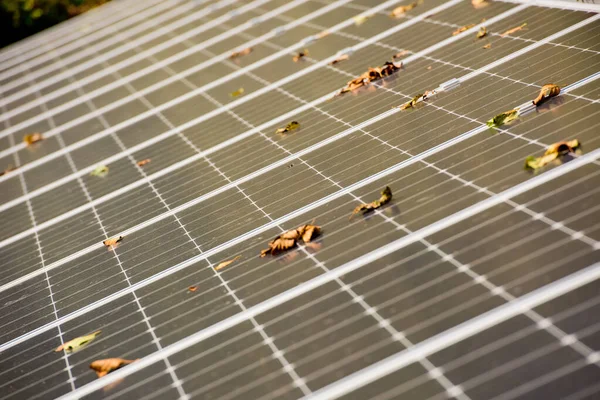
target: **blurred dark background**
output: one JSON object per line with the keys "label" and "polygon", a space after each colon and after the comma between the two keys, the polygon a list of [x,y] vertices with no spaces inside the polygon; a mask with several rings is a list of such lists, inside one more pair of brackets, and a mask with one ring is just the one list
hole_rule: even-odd
{"label": "blurred dark background", "polygon": [[45,29],[72,17],[83,13],[93,8],[110,1],[111,0],[0,0],[0,48],[8,45]]}

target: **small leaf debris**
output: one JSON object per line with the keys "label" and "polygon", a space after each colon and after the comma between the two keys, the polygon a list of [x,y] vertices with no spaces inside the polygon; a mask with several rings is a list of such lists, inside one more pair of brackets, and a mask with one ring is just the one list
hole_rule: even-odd
{"label": "small leaf debris", "polygon": [[514,109],[502,113],[497,115],[493,118],[487,121],[487,125],[491,128],[499,127],[510,122],[514,120],[518,117],[518,110]]}
{"label": "small leaf debris", "polygon": [[102,166],[98,166],[89,174],[92,176],[101,177],[101,178],[105,177],[108,173],[109,172],[109,168],[108,166],[100,165]]}
{"label": "small leaf debris", "polygon": [[356,26],[359,26],[363,24],[369,19],[373,17],[373,15],[358,15],[354,17],[353,18],[354,22]]}
{"label": "small leaf debris", "polygon": [[361,212],[366,213],[374,210],[388,203],[392,198],[392,193],[390,188],[387,185],[381,192],[381,196],[379,199],[367,204],[362,204],[356,207],[348,219],[352,219],[357,213]]}
{"label": "small leaf debris", "polygon": [[216,271],[223,269],[230,265],[242,257],[239,255],[234,258],[226,261],[224,261],[218,264],[215,268]]}
{"label": "small leaf debris", "polygon": [[397,65],[392,62],[387,61],[382,67],[373,68],[369,68],[369,70],[358,77],[349,81],[346,86],[338,91],[335,96],[341,95],[367,85],[374,81],[378,80],[391,75],[398,70],[402,68],[402,64],[400,62],[400,66],[395,66]]}
{"label": "small leaf debris", "polygon": [[534,105],[538,106],[548,99],[556,96],[560,94],[561,89],[558,85],[552,84],[545,84],[541,89],[539,95],[532,101]]}
{"label": "small leaf debris", "polygon": [[305,243],[309,243],[313,238],[320,234],[321,230],[321,226],[311,225],[313,223],[301,226],[296,229],[286,232],[278,236],[269,243],[269,248],[262,250],[260,256],[264,257],[268,254],[274,255],[279,252],[284,251],[297,245],[301,240]]}
{"label": "small leaf debris", "polygon": [[108,359],[103,359],[94,361],[90,364],[90,368],[96,371],[98,378],[100,378],[115,370],[139,360],[127,360],[119,358],[110,358]]}
{"label": "small leaf debris", "polygon": [[425,93],[416,95],[409,101],[405,103],[400,106],[397,107],[401,109],[401,110],[405,110],[410,108],[414,108],[418,103],[426,101],[431,95],[435,95],[437,93],[434,91],[426,91]]}
{"label": "small leaf debris", "polygon": [[293,121],[289,123],[283,128],[280,128],[276,130],[276,133],[279,134],[284,134],[290,132],[299,128],[300,127],[300,123],[296,121]]}
{"label": "small leaf debris", "polygon": [[101,332],[100,330],[91,334],[73,339],[59,346],[55,349],[55,353],[56,352],[64,351],[68,353],[74,352],[79,350],[94,340]]}
{"label": "small leaf debris", "polygon": [[525,169],[537,170],[545,166],[560,157],[573,153],[580,148],[579,140],[575,139],[570,141],[563,141],[550,145],[542,157],[527,156],[525,163]]}
{"label": "small leaf debris", "polygon": [[509,29],[500,35],[501,37],[505,37],[512,34],[522,30],[527,26],[527,23],[523,23],[523,24],[517,27]]}
{"label": "small leaf debris", "polygon": [[18,168],[11,165],[9,165],[2,171],[0,171],[0,176],[2,176],[9,173],[9,172],[13,171],[17,169]]}
{"label": "small leaf debris", "polygon": [[396,7],[390,14],[391,17],[397,18],[401,17],[407,12],[413,9],[423,2],[423,0],[419,0],[410,4],[402,6]]}
{"label": "small leaf debris", "polygon": [[341,62],[349,59],[349,55],[347,54],[341,54],[343,55],[339,55],[337,58],[330,62],[330,65],[334,65]]}
{"label": "small leaf debris", "polygon": [[110,238],[103,241],[103,244],[107,247],[115,246],[118,243],[122,241],[124,237],[122,236],[118,236],[116,237]]}
{"label": "small leaf debris", "polygon": [[489,43],[485,45],[481,48],[486,49],[490,49],[492,47],[491,43]]}
{"label": "small leaf debris", "polygon": [[306,49],[304,49],[304,50],[300,52],[293,56],[293,60],[294,62],[298,62],[303,59],[303,58],[309,54],[308,50]]}
{"label": "small leaf debris", "polygon": [[150,163],[151,161],[151,159],[149,158],[136,162],[137,166],[142,167]]}
{"label": "small leaf debris", "polygon": [[249,47],[242,50],[235,52],[234,52],[230,55],[230,59],[237,59],[243,56],[250,54],[253,50],[251,47]]}
{"label": "small leaf debris", "polygon": [[235,98],[243,94],[244,94],[245,91],[243,87],[242,87],[237,90],[231,93],[230,92],[230,97]]}
{"label": "small leaf debris", "polygon": [[23,138],[24,143],[28,146],[29,146],[44,139],[42,134],[35,132],[37,133],[26,134]]}
{"label": "small leaf debris", "polygon": [[474,27],[477,24],[470,24],[463,26],[455,30],[452,34],[454,36],[455,36]]}
{"label": "small leaf debris", "polygon": [[481,39],[487,36],[488,32],[486,27],[485,26],[481,26],[476,36],[477,39]]}
{"label": "small leaf debris", "polygon": [[489,2],[486,0],[472,0],[472,4],[475,9],[479,9],[485,7],[489,5]]}
{"label": "small leaf debris", "polygon": [[398,59],[410,53],[408,52],[410,51],[404,50],[397,53],[392,56],[393,59]]}
{"label": "small leaf debris", "polygon": [[193,292],[197,291],[198,287],[199,286],[190,286],[189,288],[188,286],[188,291]]}

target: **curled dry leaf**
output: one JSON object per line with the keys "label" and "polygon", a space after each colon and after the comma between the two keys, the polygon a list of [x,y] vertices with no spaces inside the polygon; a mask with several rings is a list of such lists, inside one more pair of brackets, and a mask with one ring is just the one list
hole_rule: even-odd
{"label": "curled dry leaf", "polygon": [[189,288],[188,286],[188,291],[193,292],[197,291],[198,287],[199,286],[190,286]]}
{"label": "curled dry leaf", "polygon": [[283,128],[280,128],[276,130],[276,133],[280,134],[284,134],[294,130],[298,129],[300,126],[299,122],[295,121],[293,121],[289,123]]}
{"label": "curled dry leaf", "polygon": [[100,378],[115,370],[139,360],[127,360],[119,358],[111,358],[109,359],[103,359],[94,361],[90,364],[90,368],[96,371],[98,378]]}
{"label": "curled dry leaf", "polygon": [[244,94],[245,91],[243,87],[242,87],[237,90],[231,93],[230,92],[230,96],[234,98],[239,96],[243,94]]}
{"label": "curled dry leaf", "polygon": [[485,45],[481,48],[486,49],[490,49],[492,45],[490,44],[492,43],[489,43]]}
{"label": "curled dry leaf", "polygon": [[234,258],[220,263],[215,267],[215,270],[220,270],[230,265],[242,257],[239,255]]}
{"label": "curled dry leaf", "polygon": [[398,107],[402,110],[405,110],[410,108],[414,108],[418,103],[426,101],[431,96],[436,94],[437,92],[434,90],[428,91],[430,90],[426,91],[425,92],[425,93],[414,96],[411,100],[406,103],[405,103]]}
{"label": "curled dry leaf", "polygon": [[284,251],[297,245],[301,240],[305,243],[309,243],[313,238],[320,234],[321,230],[321,226],[311,225],[313,223],[301,226],[296,229],[286,232],[278,236],[269,243],[269,248],[261,251],[261,257],[265,257],[269,253],[273,255],[279,252]]}
{"label": "curled dry leaf", "polygon": [[296,62],[300,61],[302,59],[309,54],[308,50],[306,49],[304,49],[304,50],[300,52],[293,56],[293,61]]}
{"label": "curled dry leaf", "polygon": [[148,158],[137,162],[137,165],[140,167],[142,167],[146,165],[152,161],[150,160],[152,159]]}
{"label": "curled dry leaf", "polygon": [[11,165],[9,165],[3,170],[5,171],[0,171],[0,176],[2,176],[9,173],[9,172],[13,171],[17,169],[18,168]]}
{"label": "curled dry leaf", "polygon": [[533,104],[537,106],[541,104],[548,99],[552,97],[554,97],[560,94],[561,89],[558,85],[552,84],[545,84],[541,89],[541,90],[538,96],[533,100]]}
{"label": "curled dry leaf", "polygon": [[230,55],[230,59],[236,59],[249,54],[254,50],[250,47],[249,47],[242,50],[235,52],[234,52]]}
{"label": "curled dry leaf", "polygon": [[353,211],[349,218],[350,219],[355,215],[360,212],[366,213],[381,207],[391,201],[392,197],[392,193],[390,188],[387,185],[381,192],[381,196],[379,199],[367,204],[362,204],[356,207]]}
{"label": "curled dry leaf", "polygon": [[392,56],[393,59],[397,59],[402,57],[410,53],[408,52],[410,51],[404,50],[397,53]]}
{"label": "curled dry leaf", "polygon": [[477,24],[470,24],[463,26],[455,30],[452,34],[454,36],[459,34],[469,29],[470,29],[476,25]]}
{"label": "curled dry leaf", "polygon": [[347,54],[344,54],[340,55],[334,60],[330,62],[330,65],[334,65],[338,63],[349,59],[349,55]]}
{"label": "curled dry leaf", "polygon": [[518,110],[514,109],[502,113],[497,115],[493,118],[487,121],[487,125],[491,128],[499,127],[510,122],[514,120],[518,117]]}
{"label": "curled dry leaf", "polygon": [[580,148],[579,140],[575,139],[570,141],[563,141],[552,144],[548,148],[545,152],[543,156],[539,157],[530,156],[526,158],[525,165],[525,169],[537,170],[543,167],[558,158],[568,154],[573,153]]}
{"label": "curled dry leaf", "polygon": [[401,17],[402,16],[407,12],[413,9],[423,2],[423,0],[419,0],[410,4],[402,6],[396,7],[390,14],[390,16],[397,18]]}
{"label": "curled dry leaf", "polygon": [[64,350],[65,352],[69,353],[77,351],[94,340],[101,332],[100,330],[91,334],[73,339],[61,345],[55,349],[55,352],[59,352]]}
{"label": "curled dry leaf", "polygon": [[109,167],[107,166],[101,165],[103,166],[97,166],[90,174],[91,176],[104,177],[108,174],[109,170]]}
{"label": "curled dry leaf", "polygon": [[509,29],[500,35],[502,37],[515,33],[524,29],[527,24],[528,23],[523,23],[523,24],[517,27]]}
{"label": "curled dry leaf", "polygon": [[346,86],[336,93],[336,97],[344,93],[353,91],[354,90],[367,85],[372,82],[383,78],[391,75],[398,70],[402,68],[402,63],[399,67],[394,63],[389,61],[384,63],[383,67],[371,68],[360,76],[348,82]]}
{"label": "curled dry leaf", "polygon": [[28,146],[29,146],[44,139],[42,134],[35,132],[37,133],[26,134],[23,138],[24,143]]}
{"label": "curled dry leaf", "polygon": [[485,26],[481,26],[479,30],[477,34],[476,33],[476,38],[478,39],[485,38],[483,37],[487,36],[488,32]]}
{"label": "curled dry leaf", "polygon": [[103,244],[107,247],[113,246],[122,241],[124,237],[122,236],[117,236],[119,237],[115,237],[107,239],[103,241]]}

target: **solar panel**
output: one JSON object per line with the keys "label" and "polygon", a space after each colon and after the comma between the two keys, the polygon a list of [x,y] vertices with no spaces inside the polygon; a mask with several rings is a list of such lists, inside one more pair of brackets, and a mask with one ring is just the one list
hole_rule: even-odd
{"label": "solar panel", "polygon": [[[410,399],[589,399],[598,398],[600,273],[599,143],[600,7],[588,1],[325,0],[115,1],[0,51],[0,169],[7,170],[0,177],[0,398],[279,399],[287,398]],[[528,156],[542,157],[552,144],[572,140],[546,155],[547,166],[524,169]],[[533,105],[544,84],[560,85],[560,94]],[[366,213],[356,207],[376,200],[387,185],[394,195]],[[295,228],[278,252],[271,253],[270,241]],[[27,145],[24,135],[40,132],[44,139]],[[505,123],[488,121],[507,110]],[[391,61],[389,76],[376,69]],[[320,226],[306,237],[306,224]],[[352,91],[339,92],[353,79]]]}

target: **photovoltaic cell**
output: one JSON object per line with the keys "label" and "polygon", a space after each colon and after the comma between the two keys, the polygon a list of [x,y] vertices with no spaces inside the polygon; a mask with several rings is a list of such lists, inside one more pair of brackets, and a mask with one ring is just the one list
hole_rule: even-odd
{"label": "photovoltaic cell", "polygon": [[[598,123],[599,34],[598,6],[568,1],[487,1],[482,8],[462,0],[425,0],[395,19],[388,14],[409,2],[398,0],[250,0],[133,2],[115,1],[0,51],[0,168],[19,167],[0,177],[0,398],[281,399],[286,398],[411,399],[592,399],[598,395],[598,295],[600,232]],[[323,228],[317,239],[277,256],[257,257],[273,237],[311,221]],[[583,150],[534,174],[523,169],[525,157],[542,154],[551,143],[574,139],[581,141]],[[561,94],[509,124],[491,131],[485,122],[501,112],[525,105],[549,82],[561,85]],[[333,95],[350,80],[402,52],[402,68],[389,77],[342,96]],[[89,367],[91,361],[116,357],[137,361],[100,379]],[[385,185],[394,191],[391,203],[372,213],[348,218],[357,205],[375,200]],[[71,354],[53,352],[63,342],[99,330],[103,331],[94,342]],[[418,94],[435,89],[439,93],[412,110],[396,108]],[[41,131],[46,139],[29,147],[21,143],[24,133]],[[274,131],[296,120],[301,128],[283,136]],[[120,245],[108,250],[101,241],[122,235]],[[90,173],[102,164],[110,168],[105,178]],[[235,59],[229,55],[250,46],[251,53]],[[489,31],[482,40],[474,37],[481,25]],[[239,255],[234,263],[220,270],[216,266]],[[306,49],[308,54],[295,63],[293,56]],[[341,54],[349,54],[349,60],[331,64]],[[474,23],[465,33],[452,33]]]}

